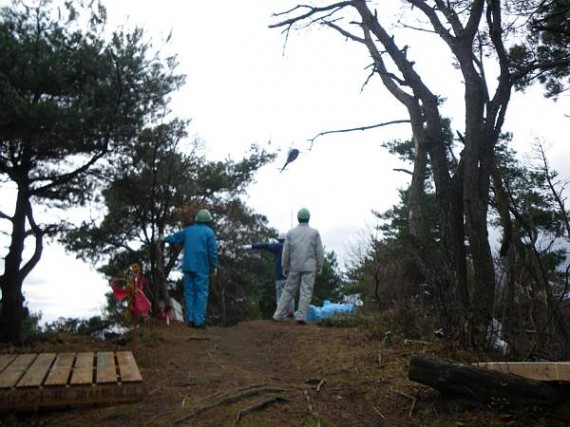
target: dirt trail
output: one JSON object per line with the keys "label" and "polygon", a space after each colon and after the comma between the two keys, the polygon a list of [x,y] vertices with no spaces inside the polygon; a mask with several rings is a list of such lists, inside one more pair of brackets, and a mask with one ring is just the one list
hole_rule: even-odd
{"label": "dirt trail", "polygon": [[73,337],[62,337],[25,351],[42,352],[132,350],[144,380],[147,393],[141,402],[111,406],[69,408],[26,414],[12,414],[0,418],[0,426],[121,426],[197,426],[204,427],[237,426],[414,426],[557,425],[550,420],[546,425],[516,415],[492,412],[485,407],[441,400],[435,391],[407,380],[407,364],[411,353],[430,350],[424,347],[385,347],[379,334],[369,330],[323,327],[314,324],[298,325],[293,322],[278,323],[264,320],[242,323],[230,328],[193,329],[178,323],[169,327],[156,323],[143,326],[135,338],[122,347]]}

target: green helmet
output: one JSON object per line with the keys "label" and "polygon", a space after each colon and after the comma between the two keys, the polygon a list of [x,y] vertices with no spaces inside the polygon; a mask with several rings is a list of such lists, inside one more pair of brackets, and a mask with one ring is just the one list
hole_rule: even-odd
{"label": "green helmet", "polygon": [[207,223],[212,221],[212,216],[208,209],[202,209],[196,214],[195,221],[198,223]]}
{"label": "green helmet", "polygon": [[310,214],[309,210],[305,208],[302,208],[298,211],[297,216],[298,220],[300,221],[307,222],[310,218]]}

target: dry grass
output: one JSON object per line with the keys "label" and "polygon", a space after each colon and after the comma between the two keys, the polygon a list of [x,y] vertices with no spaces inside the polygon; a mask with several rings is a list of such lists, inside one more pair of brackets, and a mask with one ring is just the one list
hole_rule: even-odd
{"label": "dry grass", "polygon": [[356,426],[547,426],[567,425],[560,417],[507,407],[490,407],[465,399],[450,399],[425,386],[409,381],[407,377],[409,358],[412,353],[443,354],[436,340],[406,340],[402,335],[386,334],[386,330],[371,327],[372,321],[352,319],[350,326],[325,327],[313,324],[304,326],[266,321],[247,322],[231,328],[192,329],[180,324],[169,327],[159,324],[144,325],[135,342],[131,339],[125,347],[68,336],[59,337],[49,342],[26,348],[24,352],[133,350],[144,380],[148,394],[141,402],[107,407],[80,407],[20,414],[3,414],[1,426],[37,425],[48,426],[164,426],[177,425],[206,427],[213,426]]}

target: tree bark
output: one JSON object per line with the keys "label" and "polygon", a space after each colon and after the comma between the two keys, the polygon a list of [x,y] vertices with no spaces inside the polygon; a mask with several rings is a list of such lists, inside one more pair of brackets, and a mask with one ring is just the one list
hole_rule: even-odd
{"label": "tree bark", "polygon": [[21,290],[24,278],[20,268],[22,263],[22,256],[24,249],[24,243],[26,235],[26,212],[28,204],[28,193],[19,187],[16,203],[15,213],[12,219],[12,229],[11,242],[8,253],[5,259],[5,266],[4,273],[1,278],[2,298],[2,303],[0,341],[7,342],[17,345],[21,344],[21,326],[26,314],[24,307],[24,298]]}
{"label": "tree bark", "polygon": [[159,240],[156,240],[151,248],[152,259],[151,266],[153,281],[153,312],[157,314],[159,307],[159,302],[161,299],[164,303],[164,309],[166,310],[170,309],[170,298],[164,268],[164,260],[162,247],[164,243]]}

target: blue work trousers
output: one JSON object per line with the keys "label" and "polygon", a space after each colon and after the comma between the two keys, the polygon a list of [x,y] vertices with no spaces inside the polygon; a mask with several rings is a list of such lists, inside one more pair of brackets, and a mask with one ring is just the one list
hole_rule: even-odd
{"label": "blue work trousers", "polygon": [[209,275],[206,273],[191,271],[185,271],[183,280],[184,286],[185,308],[185,319],[187,323],[199,326],[205,324],[209,290]]}

